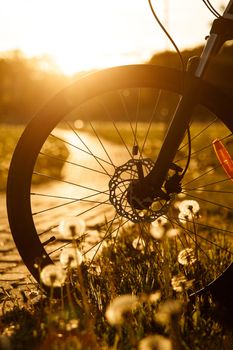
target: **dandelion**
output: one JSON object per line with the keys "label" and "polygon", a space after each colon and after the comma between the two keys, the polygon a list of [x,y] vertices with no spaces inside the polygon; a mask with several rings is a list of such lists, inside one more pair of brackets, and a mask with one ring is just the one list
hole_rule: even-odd
{"label": "dandelion", "polygon": [[145,241],[140,237],[138,237],[134,239],[132,243],[133,248],[139,250],[143,250],[145,246]]}
{"label": "dandelion", "polygon": [[58,227],[58,231],[63,238],[67,239],[71,239],[80,238],[84,233],[86,228],[85,221],[77,217],[70,217],[65,220],[61,221]]}
{"label": "dandelion", "polygon": [[192,248],[187,248],[179,252],[178,257],[178,262],[182,265],[192,265],[196,262],[196,258],[194,252]]}
{"label": "dandelion", "polygon": [[165,226],[167,224],[168,220],[166,216],[160,216],[160,217],[156,219],[156,220],[151,223],[152,226],[157,227]]}
{"label": "dandelion", "polygon": [[155,304],[156,303],[160,300],[161,296],[161,292],[160,291],[156,291],[155,293],[150,294],[148,299],[149,303]]}
{"label": "dandelion", "polygon": [[172,345],[171,340],[161,335],[151,335],[141,340],[139,344],[138,350],[171,350],[173,349]]}
{"label": "dandelion", "polygon": [[200,207],[197,201],[193,200],[184,200],[180,203],[179,208],[180,212],[185,214],[189,214],[190,213],[194,215],[199,213]]}
{"label": "dandelion", "polygon": [[63,267],[75,268],[80,265],[81,265],[83,259],[82,258],[82,254],[77,248],[73,247],[69,248],[65,248],[61,253],[60,257],[60,261]]}
{"label": "dandelion", "polygon": [[50,287],[61,287],[65,282],[66,276],[66,272],[61,266],[52,264],[49,264],[43,268],[40,275],[42,283]]}
{"label": "dandelion", "polygon": [[117,297],[113,300],[107,308],[106,311],[105,315],[107,320],[110,325],[114,326],[120,325],[123,323],[124,319],[124,314],[127,312],[131,312],[138,306],[139,302],[137,297],[129,294],[125,294]]}
{"label": "dandelion", "polygon": [[183,274],[179,274],[181,275],[177,275],[173,277],[172,276],[171,283],[172,287],[174,291],[178,292],[182,292],[191,288],[192,288],[193,284],[193,280],[189,280],[189,282]]}
{"label": "dandelion", "polygon": [[189,221],[190,221],[194,218],[193,217],[191,212],[187,213],[180,212],[178,216],[179,221],[182,223]]}
{"label": "dandelion", "polygon": [[169,323],[171,319],[179,315],[182,311],[182,305],[180,301],[176,300],[168,300],[159,306],[158,311],[156,317],[156,321],[161,324],[163,324],[165,325]]}
{"label": "dandelion", "polygon": [[150,233],[152,237],[159,240],[160,238],[161,240],[164,235],[165,231],[163,227],[161,226],[157,226],[156,228],[156,226],[151,224],[150,227]]}

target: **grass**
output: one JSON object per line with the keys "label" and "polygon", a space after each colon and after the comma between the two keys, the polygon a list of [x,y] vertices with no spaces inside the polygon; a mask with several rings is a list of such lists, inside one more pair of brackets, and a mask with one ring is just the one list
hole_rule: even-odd
{"label": "grass", "polygon": [[[174,350],[203,349],[217,350],[222,349],[231,350],[233,343],[231,328],[226,327],[224,322],[220,321],[220,310],[210,296],[197,298],[195,302],[189,300],[188,295],[192,289],[191,284],[186,288],[185,284],[171,284],[171,277],[176,276],[182,272],[186,281],[193,279],[195,275],[194,269],[198,268],[200,279],[205,277],[208,266],[188,265],[182,267],[177,260],[177,255],[172,253],[174,249],[174,240],[153,242],[144,249],[135,249],[132,245],[132,231],[125,231],[117,241],[110,240],[93,268],[86,271],[88,264],[83,262],[80,269],[75,269],[68,273],[67,283],[64,287],[62,299],[53,300],[49,296],[45,298],[38,289],[32,292],[23,291],[16,299],[13,292],[6,294],[2,293],[2,298],[12,302],[13,307],[7,312],[7,304],[3,304],[3,314],[0,325],[2,335],[0,339],[10,340],[13,349],[98,349],[158,349],[154,347],[142,347],[142,340],[152,335],[159,335],[164,338],[156,338],[152,340],[162,342],[166,340],[172,344]],[[154,245],[160,245],[161,252],[168,243],[170,252],[166,259],[157,253]],[[114,305],[109,303],[119,296],[126,295],[127,305],[120,301]],[[112,308],[109,316],[106,312],[110,304]],[[132,303],[132,295],[137,299]]]}
{"label": "grass", "polygon": [[[210,266],[208,259],[184,265],[177,260],[181,247],[177,247],[177,239],[167,239],[165,234],[162,239],[143,238],[146,244],[132,244],[138,235],[138,231],[142,231],[138,225],[134,225],[124,230],[116,239],[108,239],[107,244],[91,269],[87,261],[83,261],[80,267],[71,270],[67,269],[67,280],[61,291],[61,297],[55,300],[51,297],[54,293],[53,287],[46,298],[39,286],[35,285],[32,291],[27,288],[20,292],[13,288],[9,291],[2,289],[1,297],[2,315],[0,323],[0,348],[7,349],[42,349],[61,350],[65,349],[142,350],[151,349],[196,350],[232,350],[233,341],[231,317],[231,311],[227,306],[219,305],[210,294],[192,300],[188,297],[199,279],[205,284],[216,274],[214,267]],[[215,246],[216,266],[230,264],[231,258],[225,251],[217,253]],[[12,152],[13,146],[21,131],[16,128],[8,144],[12,145],[11,150],[2,149],[0,156],[5,159],[5,155]],[[103,124],[98,132],[107,139],[118,141],[109,132],[108,125]],[[60,149],[59,153],[67,152],[64,148],[51,142],[49,147]],[[43,164],[41,166],[56,172],[55,165]],[[2,127],[3,133],[7,138],[9,133]],[[210,132],[210,139],[214,139],[214,130]],[[127,139],[129,130],[123,129]],[[221,237],[214,243],[223,243]],[[125,295],[126,301],[117,298]],[[201,143],[210,142],[204,138]],[[150,154],[151,148],[145,151]],[[10,156],[6,164],[7,169]],[[209,215],[206,210],[204,215]],[[229,244],[224,239],[224,244]],[[156,148],[151,151],[156,152]]]}

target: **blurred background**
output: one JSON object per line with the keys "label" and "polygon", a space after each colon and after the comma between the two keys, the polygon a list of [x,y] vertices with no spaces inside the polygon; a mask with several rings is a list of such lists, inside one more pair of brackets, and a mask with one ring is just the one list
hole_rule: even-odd
{"label": "blurred background", "polygon": [[[5,188],[5,179],[13,148],[26,123],[31,119],[36,110],[55,93],[81,76],[94,70],[117,65],[139,63],[148,63],[180,67],[179,59],[173,48],[152,15],[147,0],[84,0],[9,0],[0,2],[0,134],[1,138],[0,149],[0,188]],[[192,1],[182,0],[160,0],[151,2],[158,16],[171,35],[182,52],[184,59],[200,53],[206,35],[208,35],[210,24],[214,17],[201,0]],[[214,60],[209,73],[208,79],[230,91],[229,83],[233,81],[233,45],[229,42],[224,48],[220,56]],[[221,13],[228,0],[213,0],[212,4]]]}

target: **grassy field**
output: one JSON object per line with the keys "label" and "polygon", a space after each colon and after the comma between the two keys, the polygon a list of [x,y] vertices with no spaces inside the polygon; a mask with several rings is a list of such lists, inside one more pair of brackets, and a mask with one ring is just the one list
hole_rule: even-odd
{"label": "grassy field", "polygon": [[23,131],[23,127],[21,126],[12,126],[1,124],[0,125],[0,136],[1,140],[0,145],[0,165],[1,163],[0,172],[0,191],[1,191],[5,190],[6,186],[7,178],[8,171],[12,155],[17,142],[19,138]]}
{"label": "grassy field", "polygon": [[[13,152],[20,137],[24,129],[24,126],[8,125],[0,124],[0,135],[1,139],[0,148],[0,191],[5,191],[6,187],[7,179],[8,172]],[[43,169],[48,169],[48,175],[60,177],[61,169],[61,165],[51,159],[44,158],[39,160],[38,167],[38,171],[43,171]],[[42,150],[46,152],[49,149],[52,154],[55,150],[57,157],[62,156],[65,160],[68,155],[68,152],[65,146],[56,140],[48,141],[46,147]]]}
{"label": "grassy field", "polygon": [[[233,350],[232,313],[228,305],[219,305],[210,294],[191,300],[189,296],[197,279],[201,279],[204,285],[209,276],[215,273],[213,266],[209,265],[208,259],[201,263],[190,258],[183,262],[177,251],[176,241],[164,233],[163,238],[155,240],[147,240],[145,245],[133,240],[138,236],[139,226],[133,225],[125,229],[118,239],[108,239],[102,253],[90,269],[87,260],[66,269],[66,281],[60,291],[61,297],[57,300],[52,298],[55,283],[60,283],[58,272],[52,272],[48,281],[52,287],[46,298],[36,284],[31,292],[29,289],[5,291],[3,287],[0,295],[2,314],[0,325],[0,349],[83,350],[117,350]],[[5,182],[10,157],[16,141],[22,129],[2,126],[0,130],[4,140],[8,140],[8,146],[3,145],[0,154],[1,162],[5,162],[5,172],[1,173],[1,180]],[[218,246],[213,253],[216,257],[215,266],[230,264],[231,255],[226,252],[218,252]],[[97,130],[104,138],[116,142],[122,142],[109,132],[109,127],[106,123]],[[207,144],[215,137],[213,128],[209,133],[210,141],[205,137],[198,143]],[[158,149],[152,145],[145,150],[150,155]],[[57,171],[51,164],[42,164],[41,166]],[[129,131],[122,126],[124,137],[128,138]],[[59,148],[58,144],[49,146]],[[199,162],[203,163],[203,159],[199,158]],[[228,205],[233,201],[230,197]],[[163,131],[162,123],[159,130]],[[67,151],[61,148],[61,153]],[[220,243],[221,237],[215,243]],[[219,176],[216,171],[215,178]]]}
{"label": "grassy field", "polygon": [[[1,319],[0,327],[1,331],[0,344],[7,344],[0,349],[81,349],[85,350],[102,349],[140,350],[155,349],[192,350],[196,349],[225,350],[231,350],[233,345],[232,326],[225,322],[231,310],[219,308],[209,295],[191,302],[188,296],[191,289],[193,276],[198,272],[200,278],[204,278],[209,266],[199,266],[195,264],[186,264],[180,270],[178,262],[171,253],[166,256],[159,255],[156,250],[151,247],[144,249],[132,247],[132,231],[126,231],[117,243],[111,239],[93,268],[86,272],[89,263],[84,263],[80,266],[68,271],[67,282],[64,287],[61,299],[55,300],[50,297],[45,298],[37,288],[30,292],[23,290],[16,298],[14,291],[1,293],[3,315]],[[164,239],[158,243],[161,249],[170,249]],[[53,273],[51,280],[59,281],[59,275]],[[225,312],[224,323],[222,319]]]}

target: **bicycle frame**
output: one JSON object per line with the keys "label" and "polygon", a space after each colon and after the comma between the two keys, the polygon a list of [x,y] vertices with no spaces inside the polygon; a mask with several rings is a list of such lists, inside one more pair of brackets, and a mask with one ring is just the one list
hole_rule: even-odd
{"label": "bicycle frame", "polygon": [[[230,0],[222,16],[214,20],[210,33],[205,46],[197,64],[195,59],[190,65],[188,71],[196,78],[191,85],[188,80],[184,82],[184,91],[183,96],[180,101],[169,126],[162,146],[154,166],[150,173],[144,178],[137,183],[133,184],[131,191],[131,198],[136,197],[137,199],[136,203],[130,203],[136,208],[143,208],[144,203],[142,199],[147,198],[147,203],[152,203],[154,198],[163,196],[163,192],[161,188],[168,172],[172,167],[172,163],[180,144],[184,137],[185,133],[189,126],[193,109],[197,103],[201,92],[201,83],[204,78],[205,73],[212,58],[218,54],[223,44],[228,40],[233,39],[233,0]],[[177,175],[181,182],[182,174],[178,175],[178,170]],[[148,197],[151,200],[148,202]]]}

